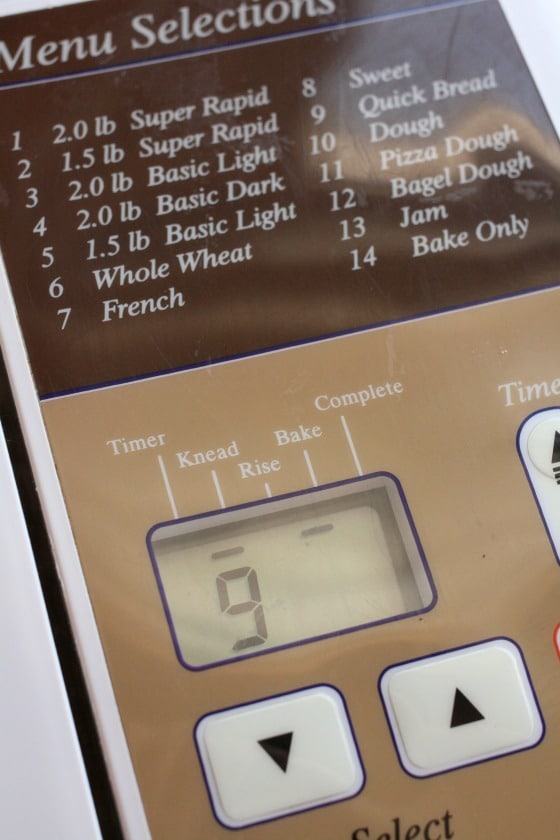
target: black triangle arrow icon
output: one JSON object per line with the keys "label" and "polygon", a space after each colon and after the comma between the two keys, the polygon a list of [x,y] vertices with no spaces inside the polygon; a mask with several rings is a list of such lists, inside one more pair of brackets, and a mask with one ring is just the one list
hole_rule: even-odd
{"label": "black triangle arrow icon", "polygon": [[554,440],[552,456],[552,468],[555,480],[556,480],[557,484],[560,484],[560,432],[556,431]]}
{"label": "black triangle arrow icon", "polygon": [[451,719],[450,728],[458,727],[476,722],[484,719],[484,716],[464,694],[456,687]]}
{"label": "black triangle arrow icon", "polygon": [[551,462],[554,464],[560,462],[560,432],[556,431],[553,445],[553,449]]}
{"label": "black triangle arrow icon", "polygon": [[285,733],[259,740],[258,743],[283,772],[286,772],[289,758],[293,735],[293,731]]}

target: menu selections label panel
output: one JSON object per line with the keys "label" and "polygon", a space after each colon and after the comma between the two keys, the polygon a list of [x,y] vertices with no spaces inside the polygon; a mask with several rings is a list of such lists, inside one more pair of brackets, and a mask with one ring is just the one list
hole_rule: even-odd
{"label": "menu selections label panel", "polygon": [[557,213],[558,144],[498,4],[490,2],[433,10],[389,20],[365,19],[219,50],[142,63],[0,90],[4,119],[0,150],[0,238],[39,392],[47,394],[165,370],[556,284],[559,245],[552,238],[552,221]]}

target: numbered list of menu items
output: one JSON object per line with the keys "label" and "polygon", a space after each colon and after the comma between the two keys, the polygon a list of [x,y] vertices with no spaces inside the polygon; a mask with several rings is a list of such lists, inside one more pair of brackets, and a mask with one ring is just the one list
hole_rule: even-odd
{"label": "numbered list of menu items", "polygon": [[[302,55],[302,39],[241,49],[212,58],[197,57],[5,92],[22,102],[8,122],[2,166],[7,169],[3,219],[3,245],[23,323],[42,336],[38,365],[44,357],[46,339],[65,350],[64,336],[110,332],[113,355],[103,380],[122,372],[114,360],[120,339],[128,344],[154,330],[160,350],[172,334],[175,352],[140,356],[124,371],[130,376],[217,356],[210,346],[199,353],[212,308],[222,308],[222,327],[234,316],[274,323],[274,306],[283,291],[313,293],[322,300],[336,279],[337,295],[354,294],[354,305],[335,326],[349,329],[386,314],[377,304],[399,281],[394,272],[395,259],[413,264],[497,242],[522,242],[531,234],[531,206],[550,205],[555,194],[530,148],[526,118],[502,106],[505,80],[493,64],[479,63],[476,73],[458,77],[426,77],[425,53],[430,44],[418,43],[416,57],[379,63],[381,52],[364,49],[374,24],[331,37],[323,35],[306,36],[309,53]],[[337,49],[342,55],[335,85],[329,69]],[[271,337],[278,342],[294,338],[287,324]],[[103,356],[102,338],[90,341],[90,353]],[[218,63],[219,73],[199,96],[199,77],[210,80]],[[233,347],[234,352],[266,345],[260,333],[251,347]],[[416,314],[415,301],[396,315]],[[78,374],[91,384],[88,370]]]}
{"label": "numbered list of menu items", "polygon": [[[65,229],[65,237],[79,235],[81,256],[93,287],[99,294],[98,318],[103,323],[186,306],[188,294],[182,286],[159,289],[172,279],[254,260],[256,252],[255,233],[270,234],[280,226],[297,220],[308,208],[300,207],[288,182],[280,124],[268,84],[227,97],[207,96],[197,102],[152,112],[136,107],[123,122],[105,114],[49,126],[55,181],[62,175],[66,194],[56,198],[72,206],[73,229]],[[474,95],[499,87],[492,67],[484,75],[455,82],[436,80],[431,90],[412,82],[385,95],[362,90],[414,77],[411,62],[371,71],[352,68],[348,83],[356,107],[363,120],[363,134],[372,146],[371,163],[389,180],[391,201],[398,203],[401,229],[409,229],[411,257],[469,246],[473,233],[451,229],[449,204],[439,199],[444,193],[456,201],[462,187],[495,178],[517,179],[535,168],[530,154],[522,150],[520,131],[507,122],[484,134],[467,137],[445,133],[444,102]],[[316,78],[304,77],[299,86],[310,128],[303,149],[315,165],[312,190],[324,189],[324,212],[335,216],[337,221],[326,219],[324,229],[346,249],[348,270],[355,271],[376,265],[375,216],[362,210],[367,183],[364,177],[361,192],[346,177],[340,135],[322,99]],[[45,276],[56,272],[59,261],[56,246],[57,209],[36,183],[42,160],[33,165],[25,128],[12,132],[12,151],[18,174],[19,205],[32,224],[31,233],[43,242],[37,267]],[[485,218],[475,228],[474,237],[482,242],[511,237],[524,239],[531,220],[512,213],[499,223]],[[67,327],[73,307],[64,305],[67,281],[60,275],[47,278],[47,294],[57,305],[58,327]],[[134,284],[144,292],[147,281],[159,281],[156,296],[128,301],[106,295]],[[480,165],[463,157],[481,150],[496,152],[495,160]],[[443,223],[436,236],[418,232],[431,222]],[[416,105],[427,105],[425,115],[406,118]],[[258,247],[266,249],[266,239],[259,238]],[[138,161],[146,166],[139,179]],[[197,129],[183,133],[196,120]],[[546,191],[547,184],[530,187]]]}

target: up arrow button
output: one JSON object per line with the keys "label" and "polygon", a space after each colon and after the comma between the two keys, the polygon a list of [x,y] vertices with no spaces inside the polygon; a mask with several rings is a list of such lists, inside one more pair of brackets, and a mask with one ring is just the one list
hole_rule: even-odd
{"label": "up arrow button", "polygon": [[548,408],[529,416],[520,428],[518,436],[518,450],[540,511],[545,526],[553,546],[557,561],[560,563],[560,518],[558,514],[560,499],[560,408]]}
{"label": "up arrow button", "polygon": [[520,648],[509,639],[497,638],[394,665],[382,673],[379,686],[387,717],[402,766],[413,776],[423,777],[484,761],[536,746],[544,735],[544,725]]}

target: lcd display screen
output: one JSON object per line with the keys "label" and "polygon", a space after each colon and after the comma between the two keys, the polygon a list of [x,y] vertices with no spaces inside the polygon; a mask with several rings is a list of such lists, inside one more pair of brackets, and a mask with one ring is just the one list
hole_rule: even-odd
{"label": "lcd display screen", "polygon": [[425,608],[433,598],[403,504],[393,484],[384,478],[364,488],[361,483],[344,485],[339,496],[335,487],[293,496],[281,503],[266,503],[243,508],[236,519],[233,511],[156,527],[150,537],[150,548],[179,658],[189,667],[202,667],[369,625]]}

